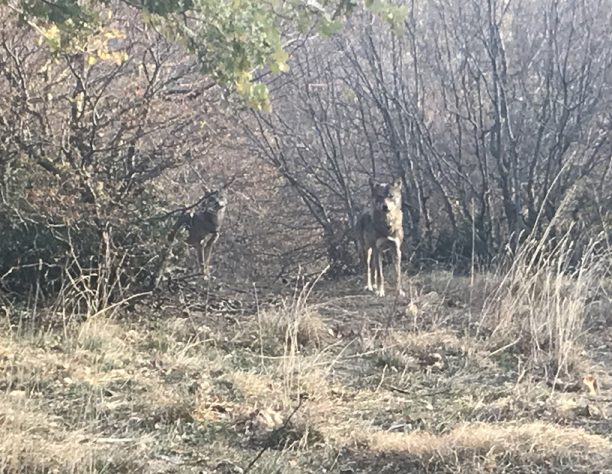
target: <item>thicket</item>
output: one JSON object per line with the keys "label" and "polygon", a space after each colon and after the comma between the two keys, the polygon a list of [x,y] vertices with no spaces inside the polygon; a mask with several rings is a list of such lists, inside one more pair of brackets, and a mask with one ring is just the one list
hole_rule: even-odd
{"label": "thicket", "polygon": [[350,228],[368,201],[367,178],[403,178],[407,256],[420,268],[439,263],[461,271],[490,266],[515,253],[523,241],[545,238],[550,249],[571,235],[571,249],[564,253],[576,268],[586,248],[590,257],[611,241],[612,175],[611,11],[606,1],[476,2],[465,0],[435,0],[392,9],[391,21],[375,11],[356,8],[343,25],[325,20],[323,32],[281,23],[283,46],[290,54],[289,62],[276,46],[266,52],[277,59],[276,64],[254,56],[265,69],[247,80],[238,66],[230,78],[243,97],[231,95],[213,69],[202,71],[202,51],[143,20],[142,13],[119,2],[111,4],[112,28],[88,37],[85,51],[59,50],[48,43],[62,36],[50,27],[41,32],[21,24],[10,5],[0,5],[0,18],[5,26],[0,34],[0,287],[5,295],[51,297],[76,282],[86,288],[105,282],[122,296],[150,287],[160,273],[163,256],[174,258],[166,238],[173,210],[196,201],[205,190],[232,182],[227,222],[216,255],[218,273],[233,278],[275,278],[295,273],[299,267],[318,269],[330,264],[330,276],[353,272],[357,263]]}

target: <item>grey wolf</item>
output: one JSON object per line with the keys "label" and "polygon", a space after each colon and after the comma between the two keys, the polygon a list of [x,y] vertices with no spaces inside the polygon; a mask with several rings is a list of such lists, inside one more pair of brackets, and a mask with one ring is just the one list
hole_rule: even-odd
{"label": "grey wolf", "polygon": [[169,242],[173,240],[177,232],[182,228],[186,228],[188,232],[186,243],[193,247],[196,252],[199,267],[206,277],[209,273],[209,264],[213,246],[218,239],[225,215],[227,200],[223,192],[219,191],[213,191],[206,194],[193,208],[189,213],[185,211],[177,220],[168,238]]}
{"label": "grey wolf", "polygon": [[[398,178],[391,183],[378,183],[370,178],[371,200],[371,208],[360,216],[356,228],[359,246],[366,269],[366,290],[375,291],[377,295],[384,296],[383,253],[391,249],[395,266],[397,291],[399,296],[405,296],[401,283],[401,245],[404,237],[403,226],[402,197],[402,181]],[[375,282],[372,286],[372,274]]]}

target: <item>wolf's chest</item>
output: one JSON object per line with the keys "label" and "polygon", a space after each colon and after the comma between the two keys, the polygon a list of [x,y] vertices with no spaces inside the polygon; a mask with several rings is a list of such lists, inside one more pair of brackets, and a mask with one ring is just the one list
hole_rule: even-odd
{"label": "wolf's chest", "polygon": [[381,239],[394,238],[402,233],[402,220],[401,215],[397,216],[375,214],[373,219],[374,223],[374,227],[377,235],[377,240]]}

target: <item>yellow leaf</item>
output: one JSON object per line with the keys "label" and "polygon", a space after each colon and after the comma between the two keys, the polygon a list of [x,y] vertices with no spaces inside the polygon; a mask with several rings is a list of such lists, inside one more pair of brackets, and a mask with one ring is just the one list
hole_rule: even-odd
{"label": "yellow leaf", "polygon": [[274,59],[274,64],[278,71],[284,72],[288,71],[289,67],[288,67],[287,63],[289,56],[286,51],[285,51],[280,47],[273,52],[272,57],[273,61]]}
{"label": "yellow leaf", "polygon": [[91,66],[97,63],[97,58],[93,55],[88,55],[87,60],[87,64]]}
{"label": "yellow leaf", "polygon": [[123,39],[125,38],[125,34],[121,31],[116,29],[111,29],[104,32],[104,35],[107,40],[112,39]]}
{"label": "yellow leaf", "polygon": [[238,79],[236,80],[235,85],[237,92],[243,94],[251,89],[250,80],[251,82],[252,75],[250,71],[241,71],[238,75]]}
{"label": "yellow leaf", "polygon": [[49,28],[44,28],[40,30],[45,39],[50,47],[58,49],[61,47],[61,32],[59,28],[53,23]]}
{"label": "yellow leaf", "polygon": [[110,54],[113,61],[117,64],[121,64],[125,61],[127,60],[128,56],[126,52],[124,51],[117,51]]}
{"label": "yellow leaf", "polygon": [[52,24],[49,28],[45,29],[42,30],[44,35],[47,39],[51,41],[55,41],[59,39],[60,35],[60,31],[58,27],[54,24]]}

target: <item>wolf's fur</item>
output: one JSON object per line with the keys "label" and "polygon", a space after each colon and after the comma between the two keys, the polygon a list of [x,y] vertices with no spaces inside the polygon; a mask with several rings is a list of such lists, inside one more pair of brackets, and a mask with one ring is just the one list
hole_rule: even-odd
{"label": "wolf's fur", "polygon": [[223,193],[219,191],[213,191],[203,198],[197,208],[189,213],[184,213],[179,217],[168,238],[171,242],[179,230],[184,227],[188,229],[188,234],[186,242],[195,249],[199,267],[206,276],[209,272],[209,264],[213,245],[218,240],[220,230],[224,220],[227,201]]}
{"label": "wolf's fur", "polygon": [[[397,291],[400,296],[404,295],[401,283],[401,245],[404,237],[403,228],[402,195],[402,183],[399,178],[390,183],[377,183],[370,179],[371,197],[371,209],[361,215],[357,223],[357,233],[361,252],[366,269],[366,289],[373,292],[376,287],[376,293],[380,296],[384,296],[383,252],[392,249],[397,281]],[[372,285],[372,273],[374,277],[374,285]]]}

